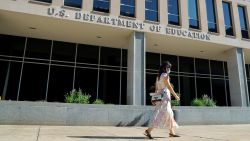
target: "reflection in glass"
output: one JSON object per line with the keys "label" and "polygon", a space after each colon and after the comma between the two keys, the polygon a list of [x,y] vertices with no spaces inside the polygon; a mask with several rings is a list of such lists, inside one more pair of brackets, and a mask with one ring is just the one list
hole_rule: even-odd
{"label": "reflection in glass", "polygon": [[225,87],[225,81],[222,79],[212,79],[213,96],[213,98],[216,102],[216,105],[219,106],[227,106],[226,100],[225,96],[226,98]]}
{"label": "reflection in glass", "polygon": [[145,19],[151,21],[156,21],[157,23],[158,19],[158,0],[145,0]]}
{"label": "reflection in glass", "polygon": [[180,88],[181,102],[181,106],[189,106],[191,105],[191,101],[196,98],[195,89],[195,81],[194,77],[190,77],[180,76]]}
{"label": "reflection in glass", "polygon": [[94,0],[94,4],[93,9],[94,11],[98,11],[102,12],[109,13],[110,1],[111,0]]}
{"label": "reflection in glass", "polygon": [[82,6],[82,0],[64,0],[64,5],[67,6],[79,8],[83,7]]}
{"label": "reflection in glass", "polygon": [[120,15],[131,17],[135,17],[135,0],[121,0],[120,4],[121,2],[120,11]]}
{"label": "reflection in glass", "polygon": [[180,25],[179,18],[179,0],[168,0],[168,23],[171,24],[176,25]]}
{"label": "reflection in glass", "polygon": [[199,22],[198,13],[198,9],[197,0],[188,0],[188,6],[189,22],[189,26],[190,28],[199,29]]}
{"label": "reflection in glass", "polygon": [[208,30],[211,32],[217,32],[217,26],[216,21],[217,23],[216,19],[215,10],[215,1],[213,0],[206,0],[206,4],[207,16],[208,26]]}
{"label": "reflection in glass", "polygon": [[223,1],[222,4],[223,2],[223,6],[224,20],[226,32],[226,35],[234,36],[234,33],[232,25],[232,19],[231,14],[232,16],[231,11],[231,7],[230,3]]}
{"label": "reflection in glass", "polygon": [[244,38],[248,39],[249,37],[248,32],[248,28],[246,20],[246,16],[245,11],[246,13],[245,7],[241,6],[238,6],[238,9],[240,21],[241,30],[242,38]]}

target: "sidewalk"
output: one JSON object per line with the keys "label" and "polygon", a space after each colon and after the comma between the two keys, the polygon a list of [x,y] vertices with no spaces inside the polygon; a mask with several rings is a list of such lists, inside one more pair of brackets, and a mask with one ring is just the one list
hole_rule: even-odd
{"label": "sidewalk", "polygon": [[[100,126],[50,126],[28,125],[0,125],[0,141],[104,141],[102,140],[109,141],[140,141],[147,140],[143,134],[142,134],[146,127],[122,127]],[[250,124],[246,124],[242,125],[213,125],[181,126],[175,131],[182,137],[176,138],[168,138],[168,131],[163,129],[156,129],[152,132],[152,136],[158,141],[214,141],[250,141]]]}

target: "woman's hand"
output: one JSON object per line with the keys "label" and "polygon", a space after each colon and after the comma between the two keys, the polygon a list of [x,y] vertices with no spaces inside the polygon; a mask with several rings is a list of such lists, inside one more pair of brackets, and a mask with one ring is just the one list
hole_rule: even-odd
{"label": "woman's hand", "polygon": [[177,101],[181,101],[180,100],[179,96],[177,96],[175,97]]}

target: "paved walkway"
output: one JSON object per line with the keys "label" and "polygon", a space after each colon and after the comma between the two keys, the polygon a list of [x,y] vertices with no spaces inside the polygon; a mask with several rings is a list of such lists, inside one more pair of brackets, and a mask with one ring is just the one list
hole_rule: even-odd
{"label": "paved walkway", "polygon": [[[46,126],[32,125],[34,126],[26,125],[0,125],[0,141],[101,141],[137,141],[149,140],[144,137],[142,133],[147,128],[143,127],[122,127],[100,126]],[[182,137],[176,138],[168,138],[168,131],[163,129],[155,129],[152,133],[154,140],[161,141],[217,141],[250,141],[250,124],[246,124],[242,125],[219,125],[185,126],[181,126],[175,131]]]}

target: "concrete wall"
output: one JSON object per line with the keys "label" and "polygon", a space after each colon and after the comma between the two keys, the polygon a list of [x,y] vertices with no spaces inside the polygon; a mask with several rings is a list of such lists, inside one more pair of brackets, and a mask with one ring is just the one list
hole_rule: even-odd
{"label": "concrete wall", "polygon": [[[29,125],[73,125],[90,125],[131,126],[147,126],[148,122],[153,110],[153,106],[142,106],[120,105],[90,105],[76,104],[58,103],[36,102],[26,102],[0,101],[0,124],[15,124],[20,125],[24,124]],[[218,107],[214,108],[210,107],[176,107],[175,111],[176,117],[177,122],[181,125],[208,124],[243,124],[250,123],[250,108],[238,107]]]}

